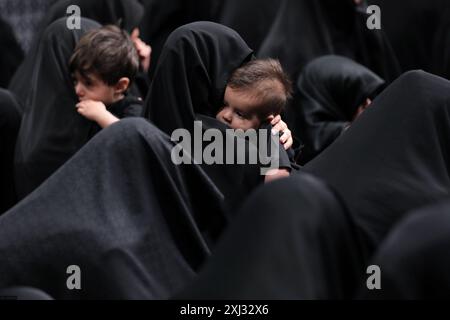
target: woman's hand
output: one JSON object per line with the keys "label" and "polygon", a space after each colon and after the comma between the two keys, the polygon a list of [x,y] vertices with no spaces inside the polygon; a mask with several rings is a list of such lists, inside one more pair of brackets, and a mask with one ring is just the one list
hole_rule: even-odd
{"label": "woman's hand", "polygon": [[144,42],[139,38],[139,30],[140,29],[136,28],[132,30],[131,38],[135,46],[139,56],[141,65],[143,70],[147,72],[150,66],[151,58],[151,54],[152,50],[151,47]]}

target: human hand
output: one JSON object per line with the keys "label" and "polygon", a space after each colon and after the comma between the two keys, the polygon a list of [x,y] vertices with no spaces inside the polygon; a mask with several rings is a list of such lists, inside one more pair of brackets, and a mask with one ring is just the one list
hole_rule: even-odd
{"label": "human hand", "polygon": [[288,128],[286,123],[282,120],[280,115],[276,115],[271,121],[271,124],[273,127],[272,131],[277,133],[278,135],[278,132],[283,132],[283,133],[280,138],[280,142],[283,146],[285,150],[289,149],[292,145],[293,144],[293,140],[291,132]]}
{"label": "human hand", "polygon": [[280,169],[270,169],[266,174],[264,180],[265,183],[268,183],[282,178],[286,178],[290,176],[290,172],[286,169],[282,168]]}
{"label": "human hand", "polygon": [[104,116],[105,113],[109,113],[106,108],[106,107],[103,103],[99,101],[89,100],[83,100],[85,101],[80,101],[77,105],[76,103],[77,112],[83,116],[84,117],[92,121],[97,121]]}
{"label": "human hand", "polygon": [[139,38],[139,28],[134,28],[131,34],[131,38],[133,42],[138,53],[141,65],[144,71],[147,72],[150,66],[151,58],[151,54],[152,50],[151,47],[144,42]]}

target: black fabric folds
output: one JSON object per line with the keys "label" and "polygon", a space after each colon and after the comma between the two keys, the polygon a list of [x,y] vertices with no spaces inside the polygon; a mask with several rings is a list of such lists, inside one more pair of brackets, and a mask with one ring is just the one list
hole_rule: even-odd
{"label": "black fabric folds", "polygon": [[294,114],[289,118],[295,120],[291,127],[295,135],[305,144],[302,151],[301,160],[305,162],[310,160],[322,151],[335,140],[354,119],[357,109],[368,98],[373,99],[382,88],[384,84],[383,80],[365,67],[347,58],[338,56],[326,56],[315,59],[306,65],[296,85],[298,94],[297,103],[290,111]]}
{"label": "black fabric folds", "polygon": [[215,12],[221,0],[173,0],[169,1],[161,0],[143,0],[144,10],[144,16],[140,25],[141,37],[144,41],[152,46],[152,63],[150,66],[149,75],[152,79],[165,43],[170,34],[179,27],[186,24],[197,21],[213,21],[215,16]]}
{"label": "black fabric folds", "polygon": [[[144,105],[144,116],[169,135],[178,129],[184,129],[191,133],[193,145],[195,137],[194,121],[202,121],[202,132],[208,129],[217,129],[221,131],[224,142],[235,138],[226,133],[227,127],[214,118],[223,105],[223,97],[227,81],[232,72],[252,57],[252,51],[237,33],[227,27],[211,22],[195,22],[181,27],[174,31],[168,39],[161,54],[151,86]],[[263,180],[258,165],[242,164],[227,164],[216,164],[208,165],[203,163],[202,167],[218,187],[231,202],[231,206],[237,205],[246,194]],[[245,150],[247,159],[250,152],[257,152],[255,148],[246,143]],[[223,155],[225,160],[227,150],[223,148]],[[205,142],[202,146],[202,151],[209,143]]]}
{"label": "black fabric folds", "polygon": [[144,106],[144,116],[169,135],[177,128],[192,128],[197,113],[214,118],[222,106],[226,84],[232,72],[250,59],[253,52],[235,31],[224,26],[210,22],[197,22],[180,27],[174,31],[167,40],[162,51],[151,87]]}
{"label": "black fabric folds", "polygon": [[429,299],[448,299],[450,288],[450,280],[449,273],[450,263],[448,253],[450,246],[450,201],[446,201],[411,213],[409,217],[400,223],[391,233],[383,243],[371,263],[380,267],[382,290],[373,290],[361,289],[359,298],[368,299],[400,299],[404,300]]}
{"label": "black fabric folds", "polygon": [[137,27],[142,19],[144,12],[143,4],[142,6],[138,0],[97,0],[93,1],[87,0],[61,0],[53,4],[46,15],[43,24],[44,28],[60,18],[68,16],[66,12],[68,7],[72,5],[80,6],[81,16],[95,21],[103,25],[110,24],[114,24],[126,30],[130,33],[133,29]]}
{"label": "black fabric folds", "polygon": [[304,169],[327,182],[339,193],[347,205],[358,226],[367,237],[368,243],[373,248],[379,245],[391,228],[408,212],[449,196],[450,192],[450,161],[448,151],[450,147],[450,82],[442,78],[420,71],[412,71],[403,75],[374,100],[372,105],[331,145],[317,157],[306,165]]}
{"label": "black fabric folds", "polygon": [[241,208],[237,216],[218,244],[213,255],[195,279],[187,287],[173,298],[178,299],[337,299],[352,298],[363,273],[364,250],[358,245],[361,243],[351,218],[343,205],[333,192],[319,180],[312,176],[300,173],[296,176],[269,184],[256,190]]}
{"label": "black fabric folds", "polygon": [[77,41],[88,30],[101,26],[93,20],[81,19],[81,30],[69,30],[66,26],[66,19],[62,18],[51,24],[45,31],[37,49],[34,61],[30,70],[27,85],[29,89],[26,99],[27,106],[23,115],[17,141],[15,156],[15,178],[18,196],[22,198],[33,190],[74,154],[90,138],[89,134],[95,123],[84,118],[77,113],[75,106],[78,101],[73,85],[68,67],[68,62]]}
{"label": "black fabric folds", "polygon": [[7,88],[10,81],[23,59],[24,55],[23,51],[17,40],[11,27],[7,22],[0,18],[0,88]]}
{"label": "black fabric folds", "polygon": [[[0,287],[26,286],[42,290],[56,299],[135,298],[166,299],[182,288],[191,278],[210,253],[210,249],[223,228],[224,217],[219,206],[224,197],[197,165],[174,165],[171,160],[172,143],[167,135],[143,119],[135,118],[123,120],[101,131],[72,158],[36,190],[13,208],[0,217]],[[77,265],[81,271],[81,290],[69,290],[66,284],[70,275],[66,271],[70,265]],[[139,275],[139,290],[134,291],[133,284],[128,282],[135,274]],[[119,273],[135,263],[139,267],[130,275]]]}
{"label": "black fabric folds", "polygon": [[14,151],[21,120],[19,111],[20,109],[17,101],[13,95],[7,90],[0,88],[0,214],[7,210],[16,203],[16,197],[14,185],[14,177],[13,172],[14,167],[13,163],[14,155]]}
{"label": "black fabric folds", "polygon": [[398,62],[382,30],[369,30],[366,25],[367,17],[365,1],[356,6],[353,0],[345,0],[341,1],[329,0],[312,1],[306,0],[284,0],[280,7],[270,31],[263,43],[258,54],[262,57],[268,57],[279,58],[284,67],[295,80],[304,66],[313,59],[323,55],[333,54],[347,57],[365,66],[389,82],[393,81],[400,73]]}

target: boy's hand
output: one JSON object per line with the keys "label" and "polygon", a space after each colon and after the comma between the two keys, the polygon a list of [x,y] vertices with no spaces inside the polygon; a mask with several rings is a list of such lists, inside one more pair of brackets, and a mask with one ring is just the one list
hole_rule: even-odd
{"label": "boy's hand", "polygon": [[135,46],[139,56],[141,65],[144,71],[147,72],[150,66],[151,58],[151,54],[152,50],[151,47],[144,42],[139,38],[139,28],[134,28],[131,34],[131,38]]}
{"label": "boy's hand", "polygon": [[103,103],[99,101],[89,100],[85,100],[80,102],[76,105],[77,111],[77,112],[86,118],[92,121],[96,121],[104,115],[107,111],[106,107]]}
{"label": "boy's hand", "polygon": [[101,102],[92,100],[85,100],[80,102],[76,106],[78,113],[90,120],[96,122],[100,127],[104,128],[116,122],[120,120],[117,118],[107,110],[105,105]]}
{"label": "boy's hand", "polygon": [[280,115],[276,115],[271,121],[271,124],[273,127],[272,131],[277,133],[279,132],[283,132],[282,136],[280,138],[280,142],[283,146],[285,150],[289,149],[292,146],[293,142],[291,132],[288,128],[285,122],[283,121],[282,120]]}

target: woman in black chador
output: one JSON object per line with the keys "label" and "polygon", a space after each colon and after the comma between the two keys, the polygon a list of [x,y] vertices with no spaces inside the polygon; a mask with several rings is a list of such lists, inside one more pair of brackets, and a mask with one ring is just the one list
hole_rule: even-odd
{"label": "woman in black chador", "polygon": [[86,19],[81,19],[81,30],[68,30],[66,24],[66,19],[62,18],[56,21],[47,28],[37,49],[37,53],[29,73],[28,83],[29,89],[26,102],[27,106],[22,116],[22,121],[18,136],[15,157],[15,178],[18,196],[22,198],[32,191],[75,153],[91,136],[91,131],[95,123],[85,119],[77,113],[75,107],[78,102],[68,66],[69,59],[77,42],[86,31],[100,27],[99,23]]}
{"label": "woman in black chador", "polygon": [[449,114],[450,82],[442,78],[420,71],[411,71],[401,77],[381,93],[359,119],[322,153],[306,165],[304,169],[322,179],[335,189],[347,205],[358,226],[366,237],[367,244],[371,250],[377,247],[395,224],[410,211],[448,197],[450,193],[450,178],[449,174],[450,162],[447,151],[450,147],[450,119]]}
{"label": "woman in black chador", "polygon": [[293,115],[289,118],[295,119],[291,127],[294,133],[304,144],[299,160],[302,163],[306,163],[322,151],[344,132],[359,115],[369,106],[376,95],[382,90],[384,83],[382,79],[365,67],[347,58],[336,56],[326,56],[315,59],[306,65],[296,84],[297,97],[296,102],[289,111]]}

